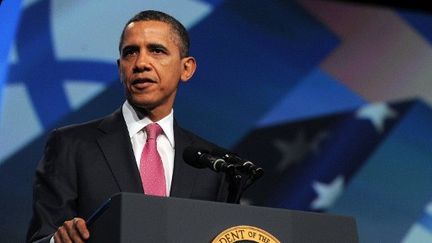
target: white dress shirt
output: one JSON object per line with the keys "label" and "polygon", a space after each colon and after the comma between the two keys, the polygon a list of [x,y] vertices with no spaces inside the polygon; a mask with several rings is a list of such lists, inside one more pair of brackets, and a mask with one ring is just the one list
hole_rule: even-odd
{"label": "white dress shirt", "polygon": [[[169,196],[171,186],[174,164],[175,145],[174,140],[174,131],[173,124],[174,126],[173,110],[171,110],[170,114],[157,122],[163,130],[163,134],[159,135],[157,139],[157,149],[160,155],[163,164],[166,182],[166,195]],[[138,169],[140,168],[140,164],[141,154],[145,144],[147,136],[144,127],[153,122],[147,117],[142,118],[144,119],[139,119],[135,111],[128,101],[125,101],[122,107],[123,116],[126,123],[135,157]]]}

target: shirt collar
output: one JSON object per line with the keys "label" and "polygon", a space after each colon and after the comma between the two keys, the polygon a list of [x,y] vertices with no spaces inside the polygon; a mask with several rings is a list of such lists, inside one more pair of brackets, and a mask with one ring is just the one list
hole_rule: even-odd
{"label": "shirt collar", "polygon": [[[146,126],[153,122],[147,117],[141,118],[140,120],[136,112],[126,99],[122,107],[122,111],[123,115],[130,137],[133,136],[139,132]],[[163,118],[157,122],[161,127],[165,135],[173,148],[174,148],[174,129],[173,127],[174,123],[173,112],[172,108],[170,114]]]}

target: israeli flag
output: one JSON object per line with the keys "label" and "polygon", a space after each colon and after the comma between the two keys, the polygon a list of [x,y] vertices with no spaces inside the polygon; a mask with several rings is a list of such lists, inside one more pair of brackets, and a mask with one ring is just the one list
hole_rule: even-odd
{"label": "israeli flag", "polygon": [[[20,1],[6,1],[0,9],[2,18],[9,21],[1,21],[2,33],[6,32],[8,36],[0,45],[5,56],[0,56],[0,90],[3,85],[0,100],[0,163],[37,137],[54,127],[58,121],[77,110],[97,96],[118,79],[116,60],[118,56],[118,43],[121,30],[128,19],[138,12],[147,9],[155,9],[166,12],[176,17],[188,28],[192,26],[211,12],[213,8],[209,3],[189,0],[169,1],[136,1],[132,0],[120,1],[71,1],[27,0],[22,2],[20,12]],[[22,15],[18,22],[18,14]]]}

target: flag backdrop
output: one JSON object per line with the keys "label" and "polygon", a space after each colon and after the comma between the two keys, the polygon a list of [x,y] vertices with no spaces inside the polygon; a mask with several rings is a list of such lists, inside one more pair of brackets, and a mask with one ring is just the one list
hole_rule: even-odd
{"label": "flag backdrop", "polygon": [[212,0],[144,1],[24,0],[20,1],[4,0],[0,6],[0,204],[0,242],[23,242],[31,211],[31,185],[35,167],[41,156],[47,133],[55,127],[81,122],[108,114],[123,103],[122,88],[117,76],[118,41],[123,25],[134,14],[143,9],[157,9],[173,15],[188,27],[192,41],[191,52],[198,60],[198,71],[190,83],[181,85],[174,113],[183,126],[261,165],[267,174],[248,190],[242,203],[256,205],[348,215],[356,217],[361,242],[432,242],[432,31],[432,13],[427,11],[338,1],[314,0],[287,1],[273,0]]}

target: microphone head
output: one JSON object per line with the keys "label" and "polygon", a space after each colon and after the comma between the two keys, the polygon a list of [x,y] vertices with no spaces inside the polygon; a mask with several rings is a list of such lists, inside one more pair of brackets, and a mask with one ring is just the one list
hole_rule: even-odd
{"label": "microphone head", "polygon": [[219,148],[212,150],[212,153],[223,158],[224,159],[230,164],[238,164],[242,162],[242,160],[239,156],[232,152],[225,149]]}
{"label": "microphone head", "polygon": [[220,157],[225,158],[229,157],[229,155],[231,152],[227,150],[220,148],[216,148],[212,150],[212,154],[213,154]]}
{"label": "microphone head", "polygon": [[207,164],[203,163],[200,159],[203,154],[208,152],[207,150],[202,148],[193,146],[190,146],[186,148],[183,153],[183,160],[190,165],[196,168],[203,168],[207,167]]}
{"label": "microphone head", "polygon": [[264,171],[261,167],[257,167],[253,172],[253,175],[254,179],[257,179],[263,176],[264,172]]}

